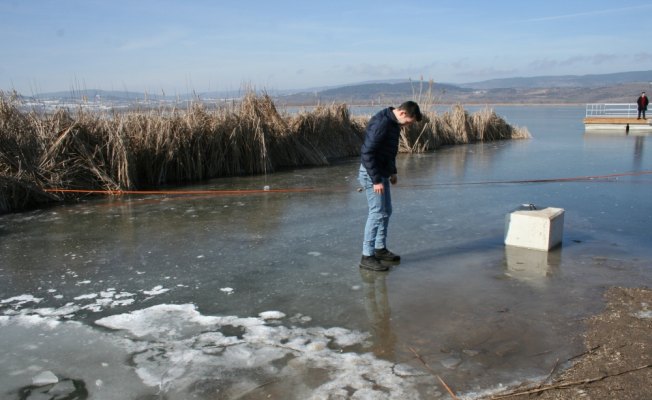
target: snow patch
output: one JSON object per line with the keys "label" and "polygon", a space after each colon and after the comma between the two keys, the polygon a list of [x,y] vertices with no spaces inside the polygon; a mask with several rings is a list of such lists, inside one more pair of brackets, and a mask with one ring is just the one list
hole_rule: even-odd
{"label": "snow patch", "polygon": [[31,295],[27,294],[23,294],[23,295],[16,296],[0,301],[0,303],[5,304],[10,303],[14,303],[15,306],[22,306],[23,304],[30,303],[38,303],[42,301],[42,298],[37,298]]}
{"label": "snow patch", "polygon": [[[116,335],[123,338],[125,332],[133,343],[130,348],[138,349],[131,359],[134,370],[143,383],[164,392],[172,398],[184,395],[192,398],[193,390],[201,390],[200,382],[220,382],[220,393],[242,393],[262,385],[270,380],[277,382],[288,382],[285,390],[296,398],[312,399],[335,398],[352,390],[356,392],[356,398],[420,398],[415,386],[421,381],[432,378],[408,365],[395,364],[377,358],[371,353],[359,354],[346,351],[346,347],[354,345],[368,345],[369,334],[337,327],[326,329],[318,327],[305,328],[266,324],[267,320],[284,318],[285,314],[279,311],[263,311],[258,318],[242,318],[234,316],[205,316],[198,312],[193,304],[162,304],[131,312],[107,317],[95,321],[97,325],[119,331]],[[313,386],[302,386],[302,376],[309,380],[311,371],[322,370],[328,372]],[[300,319],[304,316],[294,315],[293,319]],[[381,388],[374,382],[382,382]],[[402,371],[400,377],[396,370]]]}

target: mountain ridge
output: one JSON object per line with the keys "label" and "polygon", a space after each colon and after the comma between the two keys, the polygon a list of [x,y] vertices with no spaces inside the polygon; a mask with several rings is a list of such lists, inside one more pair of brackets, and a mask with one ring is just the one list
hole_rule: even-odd
{"label": "mountain ridge", "polygon": [[458,86],[477,89],[518,88],[551,87],[595,87],[637,82],[645,82],[652,83],[652,71],[634,71],[603,74],[571,75],[561,75],[559,76],[549,75],[530,77],[516,77],[493,79],[475,82],[461,84]]}
{"label": "mountain ridge", "polygon": [[[256,92],[269,94],[274,100],[286,105],[310,105],[334,102],[344,102],[350,104],[391,104],[410,98],[445,103],[505,103],[528,104],[539,103],[562,104],[567,103],[634,102],[640,92],[652,87],[652,70],[599,74],[521,77],[504,78],[458,84],[427,81],[413,81],[408,79],[372,80],[353,84],[328,86],[291,90],[260,90]],[[56,99],[60,100],[145,102],[150,101],[222,100],[240,98],[248,90],[226,91],[196,92],[181,95],[152,94],[147,92],[111,91],[95,89],[78,90],[42,93],[29,97],[38,100]]]}

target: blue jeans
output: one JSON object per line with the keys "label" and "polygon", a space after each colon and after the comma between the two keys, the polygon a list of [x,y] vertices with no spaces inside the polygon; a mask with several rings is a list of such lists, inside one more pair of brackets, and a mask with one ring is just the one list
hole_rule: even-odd
{"label": "blue jeans", "polygon": [[384,194],[379,194],[375,193],[373,187],[373,183],[365,168],[361,164],[358,179],[365,191],[367,198],[369,210],[364,233],[363,249],[362,254],[366,256],[374,255],[374,250],[386,248],[387,231],[388,227],[389,219],[392,213],[392,207],[389,178],[383,178]]}

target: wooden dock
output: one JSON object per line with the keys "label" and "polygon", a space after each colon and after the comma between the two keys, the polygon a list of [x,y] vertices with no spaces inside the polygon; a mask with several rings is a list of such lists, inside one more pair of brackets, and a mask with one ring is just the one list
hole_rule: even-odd
{"label": "wooden dock", "polygon": [[638,114],[637,105],[633,103],[602,103],[600,104],[587,104],[585,117],[583,121],[586,131],[603,132],[622,132],[626,133],[635,132],[643,134],[647,134],[652,133],[652,119],[637,119]]}
{"label": "wooden dock", "polygon": [[584,124],[603,124],[620,125],[624,126],[628,124],[631,126],[635,125],[650,126],[651,119],[638,119],[634,117],[587,117],[583,119]]}

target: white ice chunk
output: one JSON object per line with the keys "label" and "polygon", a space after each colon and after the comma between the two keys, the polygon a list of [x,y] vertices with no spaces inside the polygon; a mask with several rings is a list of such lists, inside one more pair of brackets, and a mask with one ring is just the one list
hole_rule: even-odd
{"label": "white ice chunk", "polygon": [[219,321],[219,317],[212,317],[202,316],[195,308],[194,304],[176,305],[161,304],[142,310],[138,310],[130,313],[111,316],[100,319],[95,322],[98,325],[117,330],[125,330],[138,337],[151,335],[159,338],[168,337],[183,337],[185,332],[190,332],[194,329],[198,329],[202,326],[215,324]]}
{"label": "white ice chunk", "polygon": [[16,296],[0,301],[0,303],[4,304],[11,303],[17,303],[17,305],[21,305],[29,302],[38,303],[42,301],[42,298],[37,298],[31,295],[27,294],[22,294],[24,295]]}
{"label": "white ice chunk", "polygon": [[274,319],[280,319],[285,318],[285,314],[279,311],[267,311],[259,313],[259,316],[265,320]]}
{"label": "white ice chunk", "polygon": [[32,383],[37,386],[42,386],[57,383],[59,380],[57,376],[52,372],[48,370],[49,371],[44,371],[37,375],[32,378]]}
{"label": "white ice chunk", "polygon": [[166,292],[170,290],[168,289],[163,288],[161,285],[158,285],[148,291],[143,291],[144,294],[152,296],[161,294]]}
{"label": "white ice chunk", "polygon": [[30,311],[44,317],[57,317],[69,315],[74,313],[80,310],[80,307],[72,303],[70,303],[58,308],[39,308]]}
{"label": "white ice chunk", "polygon": [[102,311],[103,307],[101,305],[97,304],[92,304],[82,307],[82,309],[88,310],[92,312],[98,312]]}
{"label": "white ice chunk", "polygon": [[454,369],[461,364],[462,360],[460,358],[453,356],[452,356],[440,361],[442,362],[441,363],[445,368],[450,369]]}
{"label": "white ice chunk", "polygon": [[133,304],[136,301],[133,299],[125,299],[123,300],[118,300],[114,301],[111,303],[111,307],[124,306]]}
{"label": "white ice chunk", "polygon": [[86,294],[75,297],[74,296],[74,300],[80,300],[89,299],[93,299],[98,297],[98,294],[96,293],[89,293],[91,294]]}
{"label": "white ice chunk", "polygon": [[324,331],[324,334],[329,337],[332,337],[338,345],[343,347],[350,346],[355,344],[360,343],[366,339],[370,335],[362,333],[348,330],[344,328],[334,327],[335,328],[330,328]]}
{"label": "white ice chunk", "polygon": [[70,398],[69,395],[73,394],[76,390],[74,382],[70,380],[62,381],[56,383],[52,388],[47,391],[47,395],[52,399],[57,399]]}

